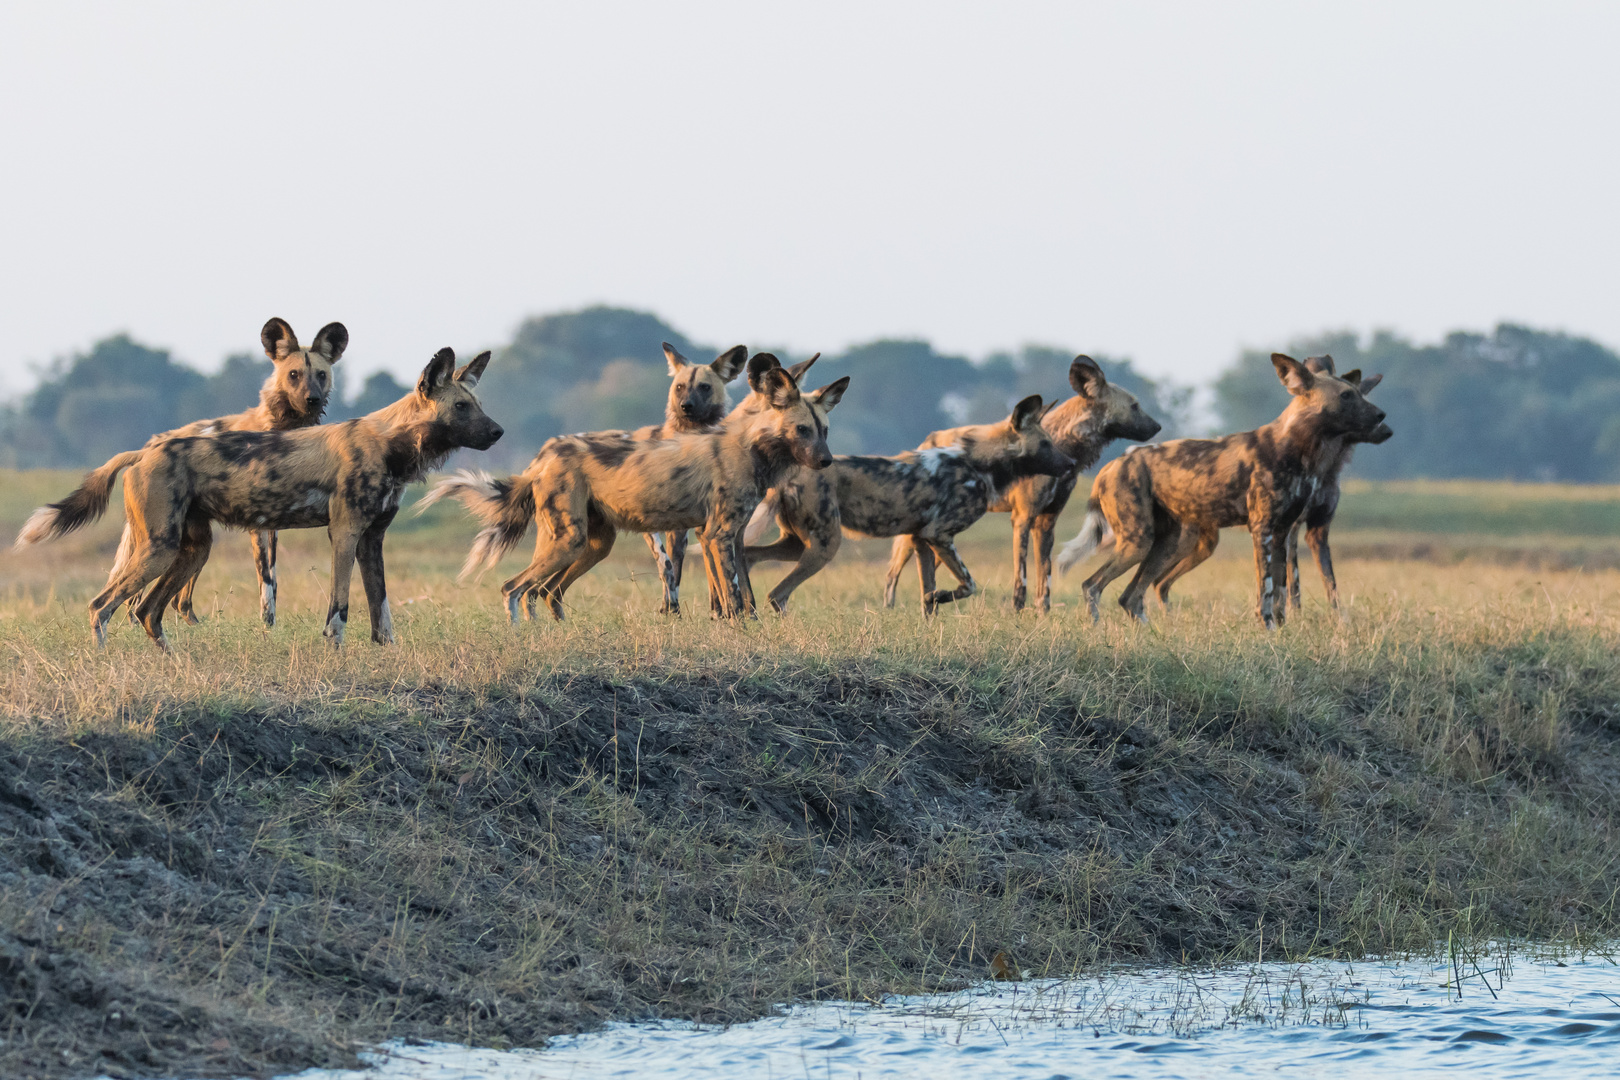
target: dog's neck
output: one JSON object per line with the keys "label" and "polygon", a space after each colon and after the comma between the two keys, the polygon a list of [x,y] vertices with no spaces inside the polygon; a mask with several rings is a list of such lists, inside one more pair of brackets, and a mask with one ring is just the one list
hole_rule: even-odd
{"label": "dog's neck", "polygon": [[1102,451],[1111,440],[1104,434],[1107,411],[1076,395],[1059,404],[1042,419],[1042,425],[1051,437],[1057,449],[1075,461],[1075,471],[1084,471],[1094,466]]}

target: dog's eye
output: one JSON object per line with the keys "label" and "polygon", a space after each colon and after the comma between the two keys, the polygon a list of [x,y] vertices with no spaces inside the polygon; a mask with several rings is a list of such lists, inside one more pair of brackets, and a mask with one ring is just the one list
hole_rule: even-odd
{"label": "dog's eye", "polygon": [[468,403],[464,401],[458,401],[454,404],[457,411],[464,412],[468,409]]}
{"label": "dog's eye", "polygon": [[813,434],[811,428],[803,424],[797,426],[797,434],[802,438],[809,438]]}
{"label": "dog's eye", "polygon": [[327,374],[324,372],[320,372],[316,374],[318,379],[323,385],[327,380]]}
{"label": "dog's eye", "polygon": [[298,382],[301,376],[301,372],[295,371],[289,372],[289,381],[294,383]]}
{"label": "dog's eye", "polygon": [[1352,399],[1354,395],[1353,391],[1347,389],[1341,392],[1340,398],[1347,401]]}

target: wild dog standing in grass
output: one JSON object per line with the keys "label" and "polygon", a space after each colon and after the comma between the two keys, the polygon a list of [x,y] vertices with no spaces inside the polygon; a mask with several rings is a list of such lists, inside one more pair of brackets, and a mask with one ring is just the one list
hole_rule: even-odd
{"label": "wild dog standing in grass", "polygon": [[[198,421],[152,437],[146,444],[148,448],[168,439],[237,431],[287,431],[318,424],[327,406],[333,385],[332,369],[347,347],[349,335],[342,323],[334,322],[322,327],[309,348],[301,348],[289,323],[279,318],[271,318],[261,330],[261,344],[275,368],[261,388],[259,405],[244,412],[220,418]],[[256,529],[249,532],[261,597],[261,616],[266,626],[274,626],[277,585],[276,572],[276,532]],[[194,574],[175,597],[174,607],[187,623],[198,623],[192,604],[197,578]],[[109,490],[116,472],[101,476],[111,463],[86,478],[86,485],[104,482]],[[121,561],[133,539],[127,525],[119,548]],[[130,615],[133,622],[139,603],[139,596],[130,599]]]}
{"label": "wild dog standing in grass", "polygon": [[173,438],[109,461],[108,483],[93,489],[86,485],[61,502],[35,511],[16,542],[19,547],[62,535],[100,517],[105,510],[112,477],[125,468],[124,504],[133,542],[114,567],[105,590],[90,602],[90,621],[98,645],[105,645],[105,625],[117,607],[157,579],[140,606],[138,618],[156,644],[166,649],[161,622],[165,607],[207,561],[214,522],[245,529],[327,528],[333,547],[332,593],[323,636],[341,645],[348,617],[351,572],[357,558],[369,605],[373,642],[393,641],[381,546],[406,484],[418,481],[457,448],[486,449],[502,436],[502,428],[484,413],[473,391],[490,358],[485,351],[458,372],[448,347],[432,358],[411,394],[381,410],[344,423],[284,432],[235,431]]}
{"label": "wild dog standing in grass", "polygon": [[[1072,361],[1068,377],[1076,395],[1048,409],[1041,422],[1058,450],[1075,461],[1071,470],[1064,476],[1035,475],[1015,480],[989,508],[992,512],[1011,512],[1014,548],[1014,610],[1022,610],[1026,603],[1027,560],[1033,532],[1036,606],[1042,612],[1049,611],[1051,558],[1056,520],[1065,508],[1081,472],[1092,467],[1107,444],[1120,437],[1143,442],[1157,435],[1162,426],[1142,409],[1135,395],[1108,382],[1099,365],[1083,354]],[[893,596],[899,575],[914,551],[911,536],[901,535],[894,539],[885,596]],[[918,449],[929,449],[949,444],[954,439],[956,428],[931,434]]]}
{"label": "wild dog standing in grass", "polygon": [[[1298,539],[1302,529],[1320,571],[1330,606],[1335,612],[1340,608],[1328,534],[1340,497],[1340,475],[1352,458],[1356,443],[1380,444],[1393,436],[1388,424],[1379,424],[1370,434],[1348,433],[1325,445],[1321,458],[1321,475],[1316,489],[1288,536],[1287,562],[1289,581],[1289,593],[1295,610],[1301,610],[1301,590],[1298,561]],[[1324,355],[1305,359],[1304,364],[1314,373],[1335,374],[1332,356]],[[1364,397],[1382,381],[1381,373],[1360,378],[1357,388]],[[1169,581],[1160,588],[1161,602],[1167,602]]]}
{"label": "wild dog standing in grass", "polygon": [[609,555],[618,529],[659,533],[700,527],[710,590],[721,597],[725,617],[741,618],[746,608],[737,541],[763,493],[795,464],[819,470],[832,461],[826,443],[828,411],[836,405],[850,381],[847,376],[812,393],[801,394],[793,377],[769,354],[758,354],[749,361],[750,382],[762,396],[763,409],[731,418],[717,431],[641,441],[622,431],[566,436],[549,439],[524,473],[501,480],[468,471],[438,482],[423,500],[424,507],[448,495],[461,501],[485,525],[475,540],[462,574],[492,565],[521,539],[532,520],[537,524],[536,551],[529,566],[501,586],[508,617],[517,622],[526,597],[531,615],[536,600],[545,599],[555,620],[563,618],[563,597],[572,583]]}
{"label": "wild dog standing in grass", "polygon": [[[979,519],[1013,482],[1032,475],[1062,476],[1073,467],[1072,459],[1058,451],[1040,422],[1043,406],[1039,394],[1020,401],[1006,421],[958,428],[939,435],[937,447],[892,456],[838,456],[823,474],[788,477],[772,491],[758,519],[763,526],[774,513],[783,535],[774,545],[744,548],[749,565],[768,560],[800,560],[814,545],[820,552],[836,552],[838,532],[861,537],[909,536],[917,553],[924,614],[932,614],[938,605],[970,596],[977,589],[954,544],[955,536]],[[769,593],[773,608],[782,612],[792,591],[825,561],[806,572],[802,561]],[[954,590],[935,589],[935,561],[943,561],[960,583]],[[894,571],[884,602],[894,604]]]}
{"label": "wild dog standing in grass", "polygon": [[[1298,536],[1303,528],[1321,571],[1331,607],[1338,610],[1336,583],[1326,536],[1340,495],[1339,476],[1349,461],[1356,443],[1380,443],[1392,436],[1391,428],[1381,422],[1370,434],[1349,433],[1324,440],[1311,479],[1315,484],[1314,493],[1289,532],[1287,563],[1288,591],[1295,609],[1301,608],[1298,562]],[[1198,544],[1203,535],[1198,530],[1183,529],[1176,559],[1150,586],[1156,589],[1161,605],[1169,609],[1171,587],[1177,580],[1210,556],[1218,543],[1218,530],[1203,548]],[[1307,357],[1303,364],[1314,373],[1334,374],[1332,357],[1325,356]],[[1382,375],[1367,376],[1354,383],[1358,373],[1352,371],[1345,376],[1364,396],[1381,381]],[[1111,546],[1114,537],[1107,532],[1097,550]]]}
{"label": "wild dog standing in grass", "polygon": [[[1098,548],[1106,524],[1115,534],[1115,547],[1109,558],[1083,585],[1094,620],[1098,615],[1098,599],[1108,583],[1135,565],[1139,570],[1118,601],[1135,618],[1145,621],[1143,598],[1149,585],[1169,572],[1171,580],[1207,559],[1216,545],[1221,527],[1247,525],[1255,548],[1258,616],[1269,630],[1281,625],[1285,618],[1286,550],[1288,533],[1318,487],[1325,454],[1339,437],[1371,435],[1386,415],[1359,393],[1360,372],[1349,372],[1344,379],[1313,372],[1293,358],[1276,352],[1272,358],[1278,377],[1294,398],[1277,420],[1258,429],[1214,439],[1182,439],[1135,449],[1101,469],[1093,485],[1088,513],[1080,533],[1059,552],[1059,570],[1066,570]],[[1197,536],[1189,554],[1182,556],[1183,537],[1189,531]]]}
{"label": "wild dog standing in grass", "polygon": [[[632,437],[642,440],[664,439],[677,434],[691,434],[714,431],[725,418],[730,407],[727,385],[741,373],[747,361],[747,349],[738,344],[709,364],[693,364],[665,341],[662,345],[672,380],[663,424],[634,430]],[[646,539],[655,559],[662,588],[661,613],[679,614],[679,593],[688,536],[685,530],[663,534],[647,533]]]}

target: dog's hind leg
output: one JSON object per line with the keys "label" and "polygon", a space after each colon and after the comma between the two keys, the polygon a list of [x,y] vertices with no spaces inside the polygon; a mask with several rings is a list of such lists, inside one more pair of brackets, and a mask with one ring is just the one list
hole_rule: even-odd
{"label": "dog's hind leg", "polygon": [[1212,527],[1201,527],[1196,533],[1186,528],[1182,529],[1182,551],[1178,553],[1181,557],[1157,579],[1156,586],[1161,605],[1167,610],[1170,606],[1170,589],[1175,582],[1212,556],[1219,542],[1219,529]]}
{"label": "dog's hind leg", "polygon": [[913,536],[905,534],[894,537],[891,548],[891,556],[887,571],[884,594],[884,606],[890,608],[895,606],[899,580],[905,566],[914,553],[916,546]]}
{"label": "dog's hind leg", "polygon": [[799,543],[802,551],[794,567],[770,591],[768,598],[773,609],[780,613],[785,612],[789,598],[797,588],[831,562],[841,547],[842,533],[836,513],[830,521],[824,519],[817,522],[818,528],[807,532]]}
{"label": "dog's hind leg", "polygon": [[936,589],[925,600],[925,604],[930,612],[939,605],[965,599],[977,592],[977,586],[951,539],[939,540],[927,540],[926,544],[958,581],[958,586],[951,590]]}
{"label": "dog's hind leg", "polygon": [[1152,543],[1142,558],[1136,574],[1119,599],[1119,603],[1136,621],[1147,622],[1143,603],[1146,593],[1154,581],[1176,561],[1183,531],[1178,522],[1164,514],[1158,514],[1155,523],[1155,533]]}
{"label": "dog's hind leg", "polygon": [[934,613],[934,605],[931,598],[936,591],[936,569],[938,560],[935,550],[930,544],[914,537],[913,546],[917,562],[923,612],[926,618]]}
{"label": "dog's hind leg", "polygon": [[1041,514],[1032,519],[1031,530],[1032,534],[1031,541],[1035,563],[1035,604],[1041,614],[1049,613],[1051,605],[1051,585],[1052,555],[1055,538],[1056,514]]}
{"label": "dog's hind leg", "polygon": [[560,621],[564,616],[562,598],[569,587],[606,558],[611,553],[616,537],[616,531],[603,517],[593,514],[588,517],[586,542],[582,554],[562,572],[553,575],[538,589],[530,593],[531,597],[537,593],[544,597],[555,620]]}
{"label": "dog's hind leg", "polygon": [[159,648],[167,651],[167,643],[162,624],[163,613],[195,578],[207,561],[212,544],[212,524],[205,515],[193,514],[187,517],[183,527],[181,542],[176,556],[147,592],[137,612],[138,618],[148,634]]}

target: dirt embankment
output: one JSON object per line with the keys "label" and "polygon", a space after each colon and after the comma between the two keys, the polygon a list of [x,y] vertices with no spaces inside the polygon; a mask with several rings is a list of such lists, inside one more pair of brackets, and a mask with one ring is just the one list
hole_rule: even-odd
{"label": "dirt embankment", "polygon": [[1603,714],[1550,758],[1480,744],[1490,782],[1453,774],[1350,720],[1328,732],[1292,729],[1242,716],[1110,718],[1052,686],[979,683],[971,671],[912,677],[846,669],[763,683],[741,672],[618,679],[559,675],[519,698],[428,686],[328,711],[160,718],[148,729],[69,740],[14,736],[0,755],[0,1072],[8,1077],[267,1074],[353,1062],[357,1044],[400,1036],[527,1046],[610,1019],[662,1016],[741,1021],[795,996],[859,996],[978,978],[1001,948],[1025,967],[1056,973],[1105,959],[1253,957],[1263,934],[1267,956],[1413,945],[1454,928],[1479,933],[1613,933],[1615,776]]}

